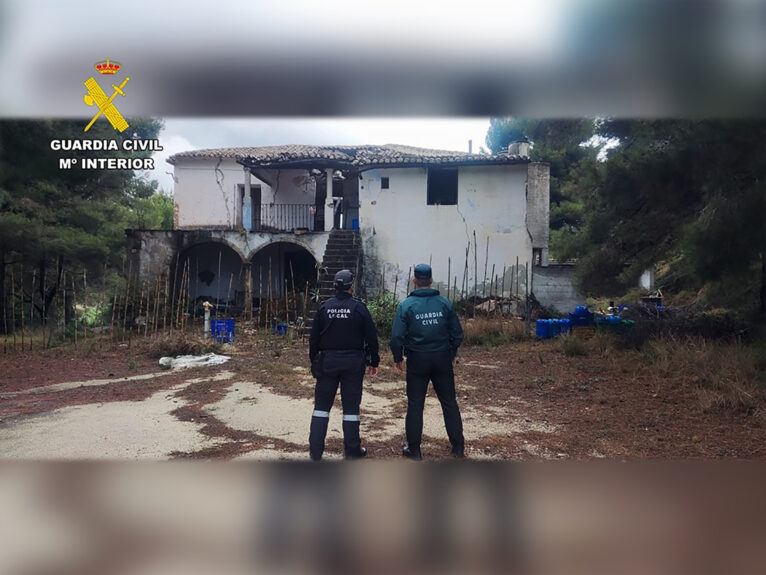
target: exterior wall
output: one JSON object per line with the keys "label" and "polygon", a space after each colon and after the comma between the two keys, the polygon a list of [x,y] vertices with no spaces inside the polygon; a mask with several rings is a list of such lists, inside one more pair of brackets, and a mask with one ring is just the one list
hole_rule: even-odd
{"label": "exterior wall", "polygon": [[532,240],[532,247],[542,251],[542,266],[548,265],[550,194],[549,188],[550,178],[550,166],[545,163],[529,163],[528,168],[527,195],[527,210],[526,221]]}
{"label": "exterior wall", "polygon": [[540,303],[549,308],[553,308],[562,313],[573,311],[577,305],[585,305],[585,296],[578,293],[573,284],[573,279],[575,268],[574,264],[552,264],[546,267],[536,266],[532,268],[533,272],[532,289],[535,296]]}
{"label": "exterior wall", "polygon": [[[223,228],[233,228],[238,221],[243,221],[243,207],[239,200],[239,186],[243,186],[245,182],[244,168],[233,159],[215,160],[181,160],[174,166],[175,184],[174,196],[176,209],[176,229]],[[316,186],[314,180],[310,178],[306,170],[273,170],[276,182],[273,188],[251,175],[251,185],[261,185],[261,204],[314,204]],[[248,223],[249,215],[245,214],[244,223]]]}
{"label": "exterior wall", "polygon": [[[484,292],[484,267],[489,237],[488,277],[495,264],[495,273],[500,276],[504,267],[515,264],[517,256],[522,266],[532,258],[532,244],[526,225],[527,198],[526,194],[527,164],[494,166],[462,166],[458,168],[458,204],[445,206],[427,205],[427,168],[391,168],[362,171],[359,188],[360,206],[359,210],[360,230],[363,242],[366,292],[373,295],[381,290],[381,273],[390,292],[398,282],[397,296],[405,296],[410,266],[430,261],[434,269],[434,279],[438,289],[446,290],[448,258],[451,258],[450,272],[452,285],[457,280],[458,290],[463,282],[467,246],[469,250],[468,282],[472,293],[474,284],[474,231],[478,245],[478,295]],[[381,189],[381,176],[389,176],[389,189]],[[504,293],[510,294],[510,269]]]}
{"label": "exterior wall", "polygon": [[293,243],[303,247],[318,261],[322,260],[327,242],[329,238],[329,233],[310,233],[298,235],[290,233],[243,233],[231,230],[176,230],[172,231],[156,230],[127,230],[127,248],[131,260],[130,265],[133,274],[141,278],[152,278],[162,273],[166,273],[174,265],[176,256],[194,246],[202,244],[219,243],[230,246],[244,263],[251,261],[257,252],[269,244],[280,242]]}

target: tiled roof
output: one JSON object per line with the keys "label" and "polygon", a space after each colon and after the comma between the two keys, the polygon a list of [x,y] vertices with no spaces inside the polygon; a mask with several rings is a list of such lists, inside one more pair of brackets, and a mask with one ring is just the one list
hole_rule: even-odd
{"label": "tiled roof", "polygon": [[253,167],[275,167],[315,162],[325,165],[352,166],[363,168],[378,166],[399,166],[433,164],[454,164],[459,165],[482,164],[504,164],[525,163],[529,161],[529,157],[506,154],[492,155],[422,148],[393,144],[381,145],[341,146],[319,146],[297,145],[205,149],[179,153],[167,158],[169,163],[174,164],[183,159],[234,159],[243,164]]}

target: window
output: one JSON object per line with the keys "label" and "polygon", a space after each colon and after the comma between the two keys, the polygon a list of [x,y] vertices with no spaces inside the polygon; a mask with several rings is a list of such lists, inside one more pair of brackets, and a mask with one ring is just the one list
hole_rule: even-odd
{"label": "window", "polygon": [[385,176],[381,177],[381,189],[389,189],[389,177]]}
{"label": "window", "polygon": [[458,169],[429,169],[427,181],[427,205],[456,205],[458,197]]}

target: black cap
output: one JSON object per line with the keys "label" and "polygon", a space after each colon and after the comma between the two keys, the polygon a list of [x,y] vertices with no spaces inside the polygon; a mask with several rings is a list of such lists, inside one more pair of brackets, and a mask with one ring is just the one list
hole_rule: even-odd
{"label": "black cap", "polygon": [[354,274],[350,270],[344,269],[336,273],[334,277],[334,286],[336,290],[346,290],[353,285],[354,279]]}
{"label": "black cap", "polygon": [[418,279],[423,279],[423,280],[432,278],[432,269],[430,265],[424,264],[418,264],[414,269],[414,277]]}

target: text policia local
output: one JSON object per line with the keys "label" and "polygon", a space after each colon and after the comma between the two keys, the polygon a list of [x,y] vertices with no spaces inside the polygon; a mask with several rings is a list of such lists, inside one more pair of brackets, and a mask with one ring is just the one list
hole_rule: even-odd
{"label": "text policia local", "polygon": [[[50,144],[51,149],[55,151],[124,151],[128,152],[151,151],[163,151],[158,139],[126,139],[122,141],[111,139],[53,139]],[[154,169],[154,158],[118,158],[113,157],[109,158],[59,158],[59,169],[70,169],[77,166],[83,169],[149,170]]]}

